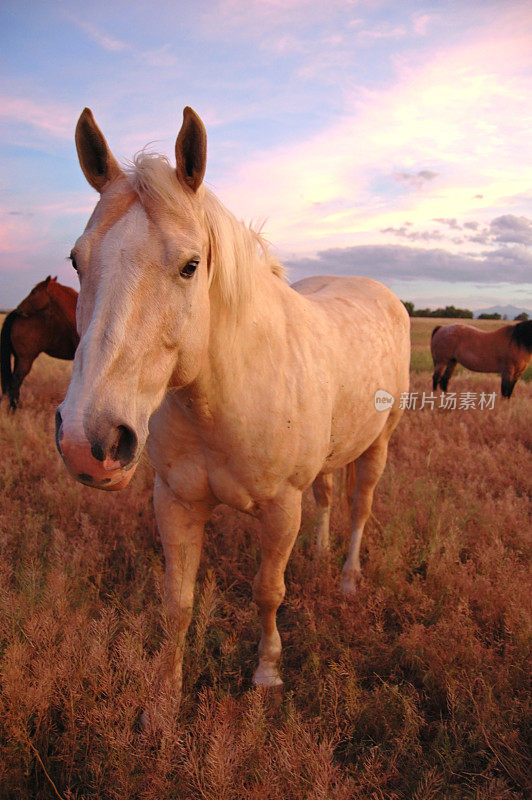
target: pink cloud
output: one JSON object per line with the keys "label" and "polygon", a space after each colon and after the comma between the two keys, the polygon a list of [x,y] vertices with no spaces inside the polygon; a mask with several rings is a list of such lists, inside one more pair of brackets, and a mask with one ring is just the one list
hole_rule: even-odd
{"label": "pink cloud", "polygon": [[15,213],[7,211],[0,211],[0,253],[8,254],[36,252],[42,247],[43,240],[35,229],[35,221],[32,213]]}
{"label": "pink cloud", "polygon": [[58,104],[42,103],[29,98],[0,95],[0,117],[10,121],[27,124],[57,138],[66,139],[72,137],[72,122],[73,116],[70,110]]}
{"label": "pink cloud", "polygon": [[[515,14],[510,19],[503,14],[498,24],[488,26],[466,44],[436,52],[429,50],[398,66],[397,79],[384,89],[346,91],[346,112],[343,118],[306,140],[256,153],[219,186],[221,197],[237,215],[255,214],[268,217],[269,237],[279,245],[296,249],[312,247],[318,240],[332,244],[397,223],[393,214],[407,214],[417,221],[460,214],[480,213],[478,195],[484,195],[482,213],[495,216],[513,205],[515,196],[524,195],[532,180],[532,169],[521,157],[529,149],[528,99],[532,93],[532,78],[529,71],[530,53],[525,21],[517,26]],[[410,193],[397,197],[386,188],[395,175],[433,176],[437,172],[439,181],[426,181],[423,194]],[[323,207],[333,208],[336,201],[338,210],[324,216]]]}
{"label": "pink cloud", "polygon": [[425,36],[427,32],[428,26],[437,18],[433,15],[427,14],[419,14],[414,17],[413,22],[414,31],[421,36]]}
{"label": "pink cloud", "polygon": [[87,34],[90,39],[91,39],[104,49],[111,52],[118,52],[129,49],[130,45],[123,41],[113,37],[97,28],[96,26],[89,22],[79,19],[72,14],[65,12],[64,16]]}

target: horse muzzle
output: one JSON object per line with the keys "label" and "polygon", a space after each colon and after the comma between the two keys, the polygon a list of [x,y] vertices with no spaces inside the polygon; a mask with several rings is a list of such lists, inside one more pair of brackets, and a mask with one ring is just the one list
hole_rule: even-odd
{"label": "horse muzzle", "polygon": [[105,431],[100,431],[98,436],[89,437],[75,426],[64,425],[60,409],[56,413],[56,445],[68,471],[76,480],[91,487],[111,491],[115,491],[125,488],[129,483],[135,471],[140,453],[137,436],[131,428],[124,424],[107,425]]}

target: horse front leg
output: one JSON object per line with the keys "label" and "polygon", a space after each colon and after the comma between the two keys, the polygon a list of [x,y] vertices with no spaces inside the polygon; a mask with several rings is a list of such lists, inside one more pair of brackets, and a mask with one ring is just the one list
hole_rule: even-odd
{"label": "horse front leg", "polygon": [[432,378],[432,386],[434,392],[438,387],[439,382],[444,371],[446,364],[445,362],[440,362],[433,365],[435,366]]}
{"label": "horse front leg", "polygon": [[154,490],[154,505],[156,518],[165,558],[165,571],[164,594],[167,640],[163,646],[159,680],[159,685],[162,690],[169,693],[178,702],[181,696],[182,680],[182,667],[186,635],[192,616],[195,582],[201,554],[204,526],[212,511],[211,507],[204,503],[191,503],[183,504],[176,498],[167,485],[160,477],[156,476]]}
{"label": "horse front leg", "polygon": [[454,372],[457,365],[456,359],[450,359],[444,372],[440,379],[440,387],[443,392],[447,391],[448,384]]}
{"label": "horse front leg", "polygon": [[274,500],[266,505],[261,516],[262,523],[261,542],[262,559],[253,587],[253,597],[258,609],[262,632],[258,650],[259,654],[259,663],[252,679],[256,685],[270,687],[282,685],[282,681],[278,671],[278,663],[281,653],[281,641],[276,622],[276,613],[285,595],[284,572],[300,526],[302,496],[300,491],[290,487]]}

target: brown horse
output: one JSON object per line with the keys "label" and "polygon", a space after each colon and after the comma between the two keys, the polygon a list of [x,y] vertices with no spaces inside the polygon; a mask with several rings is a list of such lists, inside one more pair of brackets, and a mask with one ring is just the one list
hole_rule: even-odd
{"label": "brown horse", "polygon": [[515,325],[505,326],[491,332],[486,332],[465,324],[456,324],[434,327],[431,339],[431,351],[435,369],[433,375],[433,391],[439,386],[445,392],[456,365],[460,363],[468,369],[480,372],[495,372],[501,374],[501,392],[503,397],[509,398],[515,385],[526,369],[531,358],[532,348],[532,321],[524,321]]}
{"label": "brown horse", "polygon": [[[56,278],[49,277],[37,284],[26,298],[5,318],[2,328],[0,341],[1,392],[9,397],[10,409],[14,412],[18,405],[20,388],[36,357],[42,352],[59,359],[72,360],[79,340],[76,328],[76,305],[78,296],[76,291],[57,282]],[[14,356],[14,367],[12,370],[12,356]]]}

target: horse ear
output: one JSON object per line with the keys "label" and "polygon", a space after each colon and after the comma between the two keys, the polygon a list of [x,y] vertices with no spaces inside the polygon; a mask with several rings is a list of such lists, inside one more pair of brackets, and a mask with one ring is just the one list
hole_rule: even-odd
{"label": "horse ear", "polygon": [[52,276],[48,275],[45,280],[44,282],[46,286],[50,281],[51,279],[51,277]]}
{"label": "horse ear", "polygon": [[75,139],[79,162],[85,177],[91,186],[101,193],[104,187],[112,180],[123,174],[110,150],[104,137],[97,125],[90,109],[85,108],[80,117],[76,126]]}
{"label": "horse ear", "polygon": [[206,168],[207,140],[206,131],[202,121],[193,109],[187,106],[183,112],[183,123],[177,138],[175,147],[176,161],[176,171],[178,179],[185,188],[189,188],[196,192],[202,183]]}

